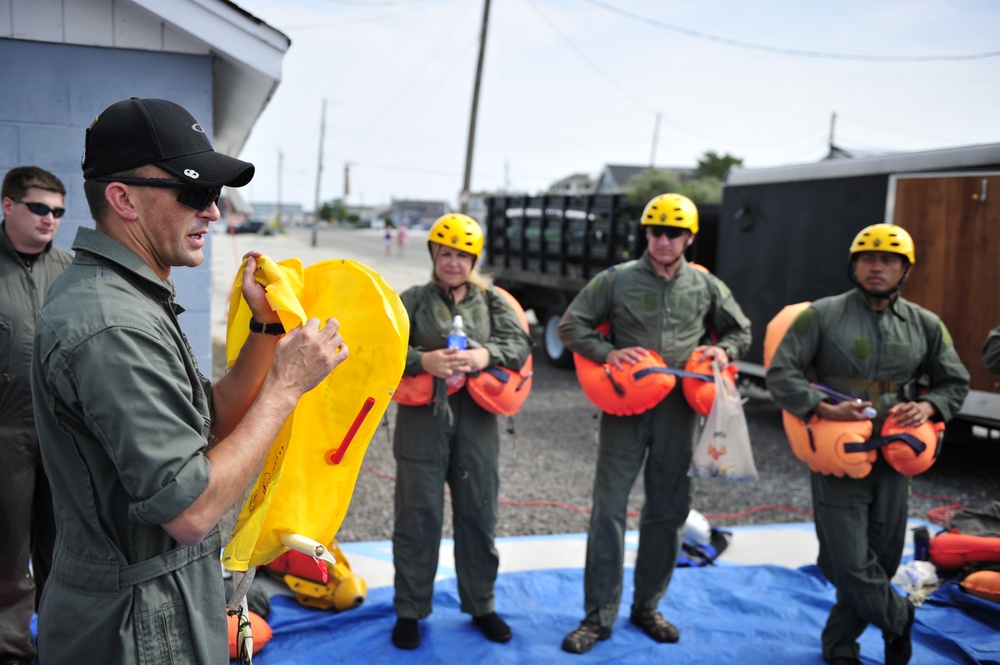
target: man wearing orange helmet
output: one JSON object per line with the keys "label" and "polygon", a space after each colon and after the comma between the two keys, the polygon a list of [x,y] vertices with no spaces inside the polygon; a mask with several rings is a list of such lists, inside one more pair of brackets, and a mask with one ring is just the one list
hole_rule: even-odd
{"label": "man wearing orange helmet", "polygon": [[[848,271],[857,288],[839,295],[816,300],[795,318],[777,349],[767,372],[767,386],[780,407],[807,422],[811,416],[838,421],[867,420],[874,406],[873,431],[879,431],[890,416],[900,427],[916,427],[929,420],[948,420],[959,410],[968,391],[969,375],[958,356],[946,327],[936,315],[902,298],[898,293],[915,261],[914,241],[904,229],[891,224],[875,224],[859,231],[850,248]],[[913,605],[893,590],[889,582],[901,560],[906,535],[908,479],[879,454],[868,475],[859,478],[811,473],[815,528],[820,545],[818,566],[838,592],[822,635],[823,657],[836,665],[861,664],[858,639],[869,623],[883,630],[886,665],[906,665],[912,654]],[[811,380],[857,398],[833,403],[827,394],[809,385]]]}
{"label": "man wearing orange helmet", "polygon": [[[494,609],[494,586],[500,561],[494,543],[499,481],[499,438],[496,415],[482,408],[465,388],[449,391],[447,386],[466,375],[496,365],[520,369],[534,344],[522,327],[517,315],[501,294],[489,287],[474,269],[483,247],[483,233],[477,221],[463,214],[448,214],[438,219],[429,230],[428,245],[433,265],[430,282],[405,290],[400,297],[410,319],[409,345],[404,375],[430,374],[435,378],[433,403],[420,406],[398,406],[393,445],[397,468],[393,538],[396,623],[392,632],[392,643],[400,649],[417,649],[421,642],[418,621],[430,615],[444,516],[444,484],[450,488],[453,516],[456,572],[462,611],[472,615],[474,625],[492,642],[508,642],[512,631]],[[468,340],[468,349],[447,348],[446,340],[457,316],[461,317]]]}
{"label": "man wearing orange helmet", "polygon": [[[677,642],[680,632],[656,609],[672,578],[694,489],[688,473],[698,429],[698,414],[687,404],[682,390],[676,388],[652,409],[636,415],[619,416],[602,412],[592,514],[588,533],[585,578],[585,620],[564,638],[561,648],[572,653],[587,653],[597,641],[609,639],[621,602],[627,498],[643,463],[646,499],[640,524],[639,550],[635,568],[634,598],[629,620],[656,642]],[[622,365],[637,363],[652,350],[660,354],[668,366],[683,368],[694,351],[701,350],[722,368],[746,351],[750,342],[750,324],[725,284],[712,275],[695,269],[683,256],[698,231],[698,210],[690,199],[673,193],[656,196],[646,206],[641,220],[649,247],[638,260],[613,267],[595,276],[570,304],[557,329],[565,346],[594,362]],[[594,329],[604,321],[610,321],[610,338],[605,338]],[[712,342],[709,327],[718,338]]]}

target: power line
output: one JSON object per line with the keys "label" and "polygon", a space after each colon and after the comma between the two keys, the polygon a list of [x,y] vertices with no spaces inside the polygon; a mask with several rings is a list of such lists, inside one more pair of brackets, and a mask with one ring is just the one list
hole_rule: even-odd
{"label": "power line", "polygon": [[878,62],[919,62],[972,60],[990,58],[1000,56],[1000,51],[996,51],[972,54],[956,55],[902,56],[884,56],[825,52],[782,48],[727,38],[673,25],[614,6],[600,0],[580,0],[637,21],[694,38],[720,43],[736,47],[756,50],[797,57]]}
{"label": "power line", "polygon": [[602,69],[581,49],[574,43],[563,33],[555,25],[535,4],[532,0],[524,0],[535,11],[550,28],[554,32],[568,45],[596,72],[610,84],[617,89],[623,94],[652,114],[656,114],[656,110],[647,105],[644,100],[622,86],[612,77]]}

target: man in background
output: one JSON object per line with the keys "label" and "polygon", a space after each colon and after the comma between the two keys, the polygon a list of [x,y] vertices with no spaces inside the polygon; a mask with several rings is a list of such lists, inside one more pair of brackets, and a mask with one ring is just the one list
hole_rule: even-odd
{"label": "man in background", "polygon": [[3,216],[0,238],[0,664],[30,663],[35,653],[29,623],[50,567],[55,533],[50,490],[41,463],[32,407],[29,376],[36,317],[51,283],[73,260],[69,253],[52,245],[64,212],[65,186],[56,176],[34,165],[12,168],[4,177],[1,191]]}

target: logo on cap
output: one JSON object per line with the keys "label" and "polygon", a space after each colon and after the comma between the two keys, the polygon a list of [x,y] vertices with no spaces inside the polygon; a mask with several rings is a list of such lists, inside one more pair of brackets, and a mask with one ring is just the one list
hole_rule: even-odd
{"label": "logo on cap", "polygon": [[184,175],[192,179],[198,179],[200,176],[199,172],[189,168],[183,171]]}
{"label": "logo on cap", "polygon": [[202,127],[201,127],[199,123],[196,123],[192,125],[192,129],[197,132],[203,133],[204,135],[205,131]]}

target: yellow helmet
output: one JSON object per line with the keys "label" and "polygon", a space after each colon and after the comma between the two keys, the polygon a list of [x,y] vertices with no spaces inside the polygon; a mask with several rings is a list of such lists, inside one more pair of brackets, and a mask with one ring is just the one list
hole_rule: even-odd
{"label": "yellow helmet", "polygon": [[429,231],[428,241],[457,249],[472,254],[476,257],[480,257],[483,245],[483,233],[481,227],[475,219],[463,214],[452,213],[443,216],[436,220]]}
{"label": "yellow helmet", "polygon": [[674,193],[668,193],[657,196],[648,202],[644,209],[642,216],[642,225],[671,226],[689,230],[693,235],[698,233],[698,212],[694,203],[688,198],[682,195]]}
{"label": "yellow helmet", "polygon": [[853,259],[856,254],[863,252],[882,252],[899,254],[907,258],[910,264],[915,264],[915,252],[913,240],[907,231],[900,227],[892,224],[879,223],[867,227],[861,230],[854,239],[850,248],[850,258]]}

